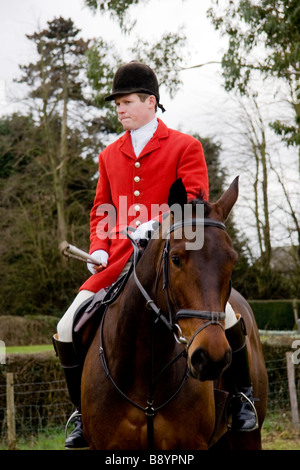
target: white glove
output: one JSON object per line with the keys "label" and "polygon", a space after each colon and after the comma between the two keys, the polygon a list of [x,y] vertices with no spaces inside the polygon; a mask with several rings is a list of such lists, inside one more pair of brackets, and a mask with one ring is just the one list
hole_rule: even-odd
{"label": "white glove", "polygon": [[[108,253],[106,251],[99,249],[101,250],[97,250],[92,253],[91,254],[92,257],[99,262],[99,267],[101,264],[103,268],[107,266],[107,262],[109,257]],[[87,267],[92,274],[96,274],[98,272],[95,268],[93,263],[87,263]]]}
{"label": "white glove", "polygon": [[150,220],[150,221],[144,223],[139,226],[136,230],[136,231],[131,234],[131,236],[134,240],[138,242],[142,239],[150,240],[151,236],[151,232],[155,231],[157,228],[159,224],[159,222],[154,220]]}

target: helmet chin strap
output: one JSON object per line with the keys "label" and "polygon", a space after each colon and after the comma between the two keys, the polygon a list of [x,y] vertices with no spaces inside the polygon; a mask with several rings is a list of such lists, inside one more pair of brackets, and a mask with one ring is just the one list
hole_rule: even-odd
{"label": "helmet chin strap", "polygon": [[162,104],[158,104],[157,106],[161,109],[162,113],[164,113],[166,111]]}

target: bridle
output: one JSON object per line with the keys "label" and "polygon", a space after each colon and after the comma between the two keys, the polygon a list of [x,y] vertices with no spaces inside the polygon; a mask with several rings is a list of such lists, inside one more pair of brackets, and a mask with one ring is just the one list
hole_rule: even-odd
{"label": "bridle", "polygon": [[[145,412],[147,419],[148,450],[153,449],[154,443],[154,418],[157,412],[169,403],[180,391],[188,377],[188,367],[186,366],[184,374],[175,392],[162,404],[154,409],[154,388],[155,384],[163,373],[171,366],[182,357],[186,357],[188,350],[196,336],[205,328],[211,325],[219,325],[224,331],[224,328],[221,322],[225,320],[225,312],[219,312],[185,309],[179,309],[174,316],[168,292],[169,280],[169,239],[172,232],[185,226],[201,225],[205,227],[210,226],[225,230],[227,229],[222,222],[206,218],[193,218],[174,223],[169,228],[167,233],[160,264],[163,269],[163,288],[166,294],[168,309],[168,319],[162,312],[156,303],[149,295],[139,280],[136,269],[141,253],[139,246],[129,233],[132,229],[128,227],[123,231],[131,242],[133,247],[133,275],[137,286],[146,301],[146,306],[154,315],[154,322],[151,322],[151,337],[153,334],[153,323],[162,322],[173,334],[177,343],[186,345],[160,372],[153,380],[151,369],[149,382],[150,384],[149,393],[147,399],[147,406],[144,407],[135,402],[122,391],[111,375],[108,366],[105,356],[103,345],[103,327],[106,310],[103,315],[100,328],[100,346],[99,351],[105,373],[107,377],[120,395],[135,407]],[[195,318],[207,320],[193,335],[189,342],[183,337],[181,329],[177,322],[181,318]],[[156,287],[161,269],[157,272]]]}
{"label": "bridle", "polygon": [[[160,264],[162,264],[163,270],[163,289],[166,293],[166,297],[168,308],[168,317],[165,316],[155,302],[149,295],[142,285],[138,278],[136,271],[136,267],[140,254],[140,250],[137,244],[130,235],[127,229],[125,233],[132,243],[134,252],[133,267],[133,273],[136,284],[146,301],[146,307],[154,312],[156,317],[155,322],[162,321],[173,334],[176,341],[180,344],[187,344],[187,350],[189,349],[196,336],[204,329],[211,325],[219,325],[223,330],[224,328],[221,322],[225,320],[225,312],[208,311],[185,309],[180,309],[174,314],[167,288],[170,286],[169,273],[169,241],[171,233],[178,229],[188,226],[200,225],[204,227],[210,226],[226,230],[225,224],[217,220],[205,218],[192,218],[190,219],[182,220],[171,225],[167,231],[165,239],[165,243]],[[182,331],[177,322],[181,318],[195,318],[203,320],[207,320],[193,335],[189,342],[182,336]],[[156,284],[156,290],[160,272],[160,268],[157,273]]]}

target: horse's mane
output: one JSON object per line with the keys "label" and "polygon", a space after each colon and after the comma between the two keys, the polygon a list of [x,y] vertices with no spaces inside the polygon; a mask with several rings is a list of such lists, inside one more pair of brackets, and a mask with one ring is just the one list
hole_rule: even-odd
{"label": "horse's mane", "polygon": [[206,217],[209,215],[210,211],[210,206],[208,202],[204,199],[204,192],[200,190],[200,191],[197,197],[189,201],[189,205],[190,204],[194,207],[199,204],[203,204],[204,206],[204,217]]}

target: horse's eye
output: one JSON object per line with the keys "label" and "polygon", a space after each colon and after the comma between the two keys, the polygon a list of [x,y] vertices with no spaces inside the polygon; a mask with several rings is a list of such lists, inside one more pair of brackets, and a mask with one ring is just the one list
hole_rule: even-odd
{"label": "horse's eye", "polygon": [[179,257],[180,256],[175,255],[174,254],[171,258],[172,261],[175,266],[179,267],[181,265],[181,261]]}

